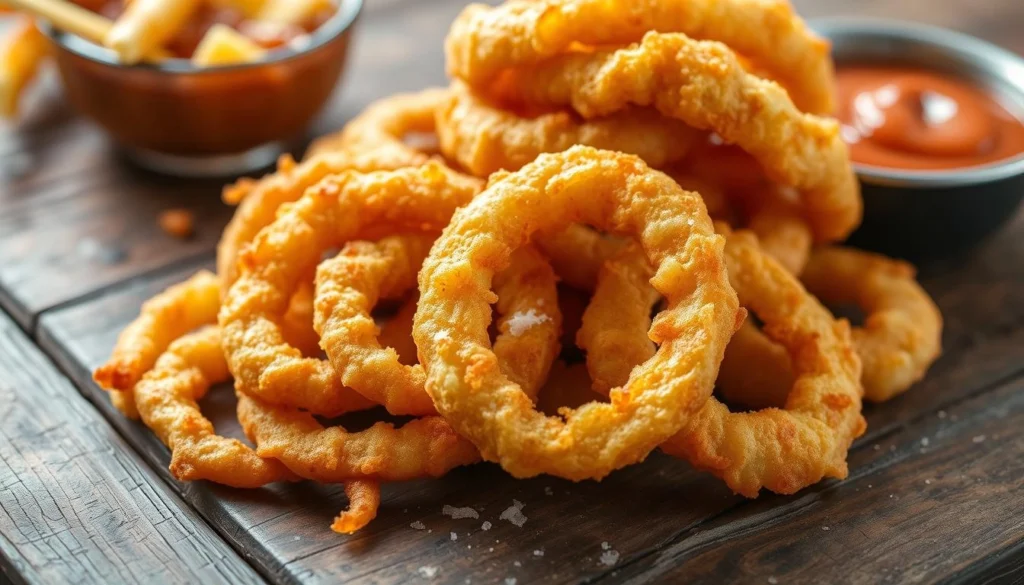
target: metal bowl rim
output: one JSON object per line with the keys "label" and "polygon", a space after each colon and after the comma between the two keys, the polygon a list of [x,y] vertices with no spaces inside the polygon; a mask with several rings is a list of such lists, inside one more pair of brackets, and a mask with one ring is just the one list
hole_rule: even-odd
{"label": "metal bowl rim", "polygon": [[[898,20],[860,17],[829,17],[809,20],[809,24],[813,30],[831,40],[838,37],[855,38],[861,36],[882,36],[917,43],[991,64],[991,70],[980,71],[991,78],[992,71],[1001,69],[1015,72],[1024,81],[1024,59],[996,45],[972,36],[939,27]],[[885,168],[855,163],[854,168],[861,180],[877,185],[920,189],[960,187],[994,182],[1024,174],[1024,153],[1015,157],[980,166],[938,171],[913,171]],[[1024,83],[1002,75],[998,80],[1004,85],[1018,92],[1020,100],[1024,103]]]}

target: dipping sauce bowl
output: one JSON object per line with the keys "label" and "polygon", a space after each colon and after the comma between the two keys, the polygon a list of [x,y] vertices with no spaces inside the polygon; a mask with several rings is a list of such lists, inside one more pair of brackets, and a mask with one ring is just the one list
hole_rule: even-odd
{"label": "dipping sauce bowl", "polygon": [[[936,170],[906,170],[855,163],[854,167],[860,179],[864,201],[864,222],[849,240],[852,245],[911,260],[923,260],[957,253],[973,246],[995,231],[1013,216],[1024,196],[1024,152],[1016,156],[981,166]],[[963,80],[989,92],[1008,111],[1019,119],[1024,119],[1024,59],[984,41],[945,29],[888,20],[842,18],[813,20],[810,26],[830,40],[837,69],[847,65],[903,66],[932,71]]]}
{"label": "dipping sauce bowl", "polygon": [[169,59],[153,65],[122,65],[112,51],[75,36],[41,25],[53,43],[55,57],[67,98],[74,108],[101,126],[136,163],[155,171],[182,176],[211,176],[240,174],[269,165],[290,146],[302,138],[313,119],[327,103],[344,69],[352,30],[362,6],[362,0],[339,0],[338,12],[309,35],[308,42],[297,48],[271,51],[264,60],[237,65],[202,68],[185,59]]}

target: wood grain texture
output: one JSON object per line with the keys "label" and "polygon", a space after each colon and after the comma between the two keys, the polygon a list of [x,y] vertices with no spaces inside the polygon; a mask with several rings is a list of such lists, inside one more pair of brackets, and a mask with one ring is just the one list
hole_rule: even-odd
{"label": "wood grain texture", "polygon": [[840,582],[853,584],[932,582],[963,571],[997,551],[1013,549],[1024,543],[1024,500],[1019,495],[1024,469],[1024,458],[1011,455],[1024,452],[1024,379],[1019,378],[982,395],[911,421],[900,432],[856,451],[851,458],[851,478],[792,498],[767,497],[726,514],[619,571],[617,582],[633,583],[678,582],[684,578],[689,583],[764,583],[767,576],[783,575],[785,582]]}
{"label": "wood grain texture", "polygon": [[0,312],[0,402],[5,406],[0,432],[0,563],[12,581],[28,583],[82,582],[128,584],[159,581],[169,583],[262,583],[251,567],[229,548],[190,508],[168,489],[9,318]]}
{"label": "wood grain texture", "polygon": [[[213,241],[231,211],[216,202],[219,185],[168,181],[130,168],[96,130],[72,115],[58,95],[50,91],[19,125],[0,127],[0,304],[36,333],[41,344],[154,472],[130,485],[179,497],[185,517],[202,516],[230,546],[269,580],[282,583],[420,583],[436,567],[435,582],[548,583],[706,580],[799,581],[923,582],[1013,582],[1020,579],[1024,557],[1021,525],[1020,460],[1005,461],[1021,451],[1021,381],[1024,365],[1024,215],[985,246],[968,255],[923,268],[922,281],[946,315],[945,354],[915,390],[883,406],[867,408],[869,430],[851,452],[852,476],[846,482],[825,482],[789,499],[768,495],[751,502],[732,495],[717,481],[659,453],[601,483],[576,484],[545,478],[515,482],[492,464],[457,470],[443,479],[385,486],[381,514],[364,532],[347,538],[328,531],[329,520],[347,503],[339,486],[290,485],[250,491],[176,482],[167,471],[167,451],[143,425],[122,419],[90,379],[90,370],[106,357],[118,332],[136,313],[143,299],[211,262]],[[374,98],[444,83],[441,38],[464,2],[448,0],[367,0],[343,89],[315,125],[314,134],[336,129]],[[956,28],[1024,53],[1024,4],[1014,0],[905,0],[795,0],[805,16],[852,14],[911,19]],[[155,229],[155,214],[171,205],[201,209],[198,238],[188,242],[173,241]],[[213,390],[202,406],[223,434],[240,437],[230,391]],[[443,505],[474,507],[480,518],[455,520],[441,514]],[[499,518],[517,499],[528,521],[521,528]],[[173,548],[194,549],[200,540],[183,537]],[[162,562],[160,554],[149,553],[137,565]],[[117,435],[97,421],[97,428],[117,439]]]}
{"label": "wood grain texture", "polygon": [[[166,450],[142,426],[124,420],[106,404],[106,396],[89,382],[89,370],[105,358],[121,326],[134,316],[143,299],[169,284],[181,280],[200,266],[170,272],[160,279],[139,281],[94,300],[42,316],[40,341],[170,484],[241,550],[249,551],[266,573],[284,582],[326,582],[353,579],[395,584],[416,576],[420,567],[442,567],[446,579],[483,578],[485,582],[512,576],[521,582],[566,583],[584,579],[616,581],[627,575],[601,564],[602,542],[608,542],[626,568],[659,554],[695,530],[703,531],[723,517],[738,519],[757,514],[777,514],[780,530],[821,506],[827,511],[847,500],[829,495],[853,482],[874,482],[874,474],[907,474],[906,481],[922,480],[934,464],[929,453],[889,450],[891,444],[901,449],[921,440],[923,424],[942,410],[959,417],[966,405],[982,406],[1024,374],[1024,236],[1024,215],[973,254],[924,268],[922,280],[946,315],[945,352],[926,379],[912,391],[880,407],[868,406],[869,429],[851,454],[853,480],[822,483],[791,499],[767,495],[751,503],[728,493],[719,482],[671,458],[655,454],[646,463],[618,472],[602,483],[572,484],[554,479],[512,480],[493,466],[482,465],[456,471],[440,480],[386,486],[381,515],[361,534],[343,538],[326,531],[331,516],[346,503],[339,489],[302,485],[247,492],[176,483],[164,471],[168,462]],[[229,393],[223,392],[208,408],[220,431],[239,437]],[[497,518],[515,499],[523,502],[528,521],[521,529]],[[439,514],[444,504],[472,507],[480,512],[479,520],[453,520]],[[874,532],[879,548],[894,547],[903,537],[897,527],[880,526]],[[737,520],[717,529],[721,534],[715,545],[743,536],[750,528]],[[992,446],[970,444],[956,457],[974,461]],[[950,523],[944,530],[935,525],[936,538],[953,539],[962,526]],[[964,563],[983,559],[980,552],[955,566],[929,565],[931,571],[959,570]],[[1006,542],[991,540],[977,550],[997,554]],[[413,530],[408,524],[421,520],[431,532]],[[968,522],[975,528],[990,521],[986,518]],[[494,525],[488,532],[480,528],[485,519]],[[801,501],[817,502],[805,510]]]}

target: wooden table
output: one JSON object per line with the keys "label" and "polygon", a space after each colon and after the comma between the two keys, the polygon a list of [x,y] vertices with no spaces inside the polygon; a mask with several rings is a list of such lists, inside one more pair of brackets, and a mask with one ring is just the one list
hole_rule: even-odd
{"label": "wooden table", "polygon": [[[0,582],[149,583],[350,582],[400,583],[432,580],[446,583],[689,582],[1024,583],[1024,214],[970,255],[923,267],[922,280],[945,314],[944,355],[917,388],[882,407],[867,407],[868,431],[852,448],[848,480],[824,482],[789,498],[765,494],[753,501],[734,496],[718,481],[660,454],[597,483],[575,484],[547,477],[514,482],[492,464],[457,470],[443,479],[386,486],[381,514],[366,530],[347,538],[328,531],[331,516],[347,504],[339,488],[298,484],[249,492],[174,481],[167,471],[168,454],[146,429],[116,414],[89,376],[145,297],[213,262],[213,246],[231,211],[218,201],[219,184],[160,178],[126,165],[96,129],[71,114],[58,92],[48,92],[18,124],[0,128],[0,405]],[[444,82],[441,38],[462,2],[447,0],[369,0],[344,88],[316,129],[335,129],[375,97]],[[915,19],[960,29],[1024,53],[1024,5],[1017,0],[912,0],[805,0],[797,3],[807,16],[852,12]],[[158,212],[176,205],[198,212],[197,237],[183,243],[154,227]],[[238,434],[229,392],[213,392],[203,405],[226,434]],[[473,507],[480,518],[455,520],[441,513],[444,505]],[[528,521],[521,528],[498,518],[516,500]]]}

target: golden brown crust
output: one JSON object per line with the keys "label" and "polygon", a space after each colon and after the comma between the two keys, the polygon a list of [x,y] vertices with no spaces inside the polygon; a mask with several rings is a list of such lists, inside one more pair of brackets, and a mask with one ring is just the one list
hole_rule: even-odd
{"label": "golden brown crust", "polygon": [[495,7],[476,4],[466,7],[453,23],[445,43],[448,72],[476,86],[483,86],[507,68],[534,66],[549,58],[568,52],[575,46],[623,45],[638,41],[648,32],[681,33],[700,39],[718,41],[728,45],[748,59],[756,70],[766,72],[784,84],[801,110],[829,115],[835,108],[834,75],[829,43],[809,29],[787,0],[633,0],[629,2],[611,2],[604,0],[512,0]]}
{"label": "golden brown crust", "polygon": [[577,144],[638,155],[652,167],[659,168],[685,157],[702,134],[679,121],[666,118],[650,108],[630,108],[603,118],[583,120],[570,111],[544,112],[528,116],[506,110],[475,94],[462,83],[454,81],[447,97],[438,108],[436,115],[436,129],[443,153],[476,176],[485,177],[498,170],[515,171],[545,152],[559,152]]}
{"label": "golden brown crust", "polygon": [[779,184],[795,187],[800,192],[800,206],[820,243],[845,238],[861,220],[862,207],[859,189],[837,121],[799,112],[781,86],[747,73],[729,48],[717,42],[695,41],[684,35],[649,33],[637,44],[622,49],[566,54],[545,61],[532,68],[509,71],[493,91],[510,102],[552,107],[569,105],[587,119],[611,114],[629,106],[653,106],[665,116],[677,118],[698,129],[716,132],[723,140],[741,147],[759,161],[768,177]]}
{"label": "golden brown crust", "polygon": [[[664,174],[651,170],[636,157],[578,146],[558,154],[545,154],[516,173],[495,173],[487,190],[457,212],[433,248],[420,273],[421,297],[413,331],[428,376],[427,389],[439,410],[460,433],[474,441],[486,459],[500,462],[507,471],[521,478],[547,472],[571,479],[600,478],[615,469],[642,459],[650,450],[684,426],[689,416],[707,401],[727,339],[736,328],[737,301],[728,283],[721,254],[722,239],[715,235],[700,197],[684,191]],[[659,353],[635,370],[626,387],[613,390],[611,404],[586,404],[564,421],[537,413],[528,397],[501,372],[487,339],[491,277],[507,263],[510,252],[526,243],[534,231],[554,229],[579,221],[623,235],[637,235],[649,257],[659,266],[652,283],[667,297],[668,309],[660,314],[651,336],[663,344]]]}

